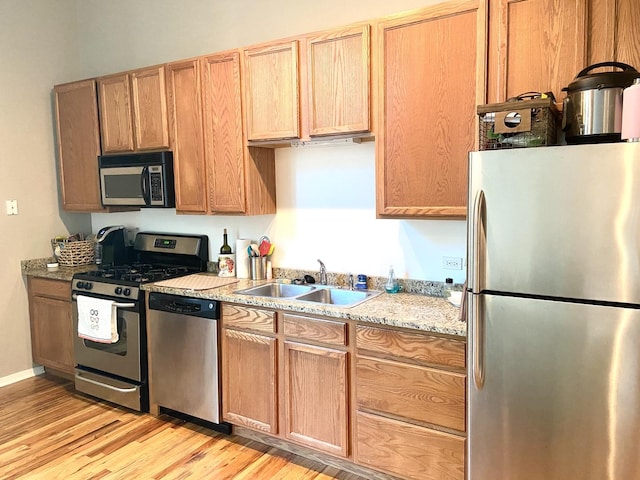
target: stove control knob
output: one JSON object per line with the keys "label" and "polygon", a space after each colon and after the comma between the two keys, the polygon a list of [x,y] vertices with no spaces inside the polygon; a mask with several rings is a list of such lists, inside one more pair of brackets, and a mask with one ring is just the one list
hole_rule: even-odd
{"label": "stove control knob", "polygon": [[81,289],[85,288],[84,287],[84,282],[82,281],[78,281],[76,284],[76,288]]}
{"label": "stove control knob", "polygon": [[121,288],[123,287],[116,287],[115,289],[115,293],[116,295],[120,295],[121,294],[123,289]]}
{"label": "stove control knob", "polygon": [[91,290],[93,286],[94,285],[90,282],[85,282],[84,285],[84,289],[89,290]]}
{"label": "stove control knob", "polygon": [[123,291],[124,295],[127,296],[131,295],[131,290],[129,288],[125,288]]}

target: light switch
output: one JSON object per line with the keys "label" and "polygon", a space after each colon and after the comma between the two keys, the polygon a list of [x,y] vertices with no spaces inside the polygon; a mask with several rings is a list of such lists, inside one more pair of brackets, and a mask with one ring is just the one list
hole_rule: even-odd
{"label": "light switch", "polygon": [[7,215],[18,215],[18,207],[17,200],[7,200],[6,203],[6,209]]}

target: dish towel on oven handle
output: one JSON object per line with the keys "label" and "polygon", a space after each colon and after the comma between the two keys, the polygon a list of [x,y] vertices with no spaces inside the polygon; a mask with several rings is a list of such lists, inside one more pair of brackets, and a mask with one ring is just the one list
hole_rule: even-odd
{"label": "dish towel on oven handle", "polygon": [[77,297],[78,321],[78,337],[101,343],[116,343],[119,339],[117,327],[117,309],[114,301],[79,295]]}

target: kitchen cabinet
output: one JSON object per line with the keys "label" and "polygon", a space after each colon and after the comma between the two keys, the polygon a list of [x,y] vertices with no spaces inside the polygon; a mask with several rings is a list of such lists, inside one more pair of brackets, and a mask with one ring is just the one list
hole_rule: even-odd
{"label": "kitchen cabinet", "polygon": [[66,281],[28,277],[28,290],[31,334],[32,354],[34,362],[44,366],[48,370],[70,375],[74,374],[73,334],[71,292],[70,282]]}
{"label": "kitchen cabinet", "polygon": [[370,24],[365,24],[319,33],[303,38],[301,52],[307,58],[300,67],[306,67],[306,91],[300,100],[308,100],[308,111],[303,110],[303,137],[349,134],[369,131],[371,127],[370,122]]}
{"label": "kitchen cabinet", "polygon": [[102,149],[105,154],[113,153],[165,149],[169,148],[165,72],[164,66],[158,66],[102,77],[98,79]]}
{"label": "kitchen cabinet", "polygon": [[466,215],[467,191],[467,157],[469,151],[476,149],[477,141],[476,105],[485,103],[485,82],[486,0],[448,2],[381,20],[376,27],[376,68],[378,95],[378,118],[376,136],[376,201],[378,217],[441,218],[461,218]]}
{"label": "kitchen cabinet", "polygon": [[198,59],[171,63],[166,66],[167,74],[167,91],[169,122],[171,143],[173,147],[176,208],[178,213],[207,213],[207,180],[204,146],[203,117],[200,70],[200,63]]}
{"label": "kitchen cabinet", "polygon": [[488,103],[504,102],[509,98],[528,91],[553,92],[557,100],[561,101],[564,96],[561,92],[586,65],[587,55],[587,34],[588,4],[583,0],[571,0],[560,2],[552,0],[500,0],[490,2],[490,19],[488,59]]}
{"label": "kitchen cabinet", "polygon": [[355,460],[359,464],[410,479],[464,479],[466,378],[465,369],[465,341],[399,330],[380,328],[361,324],[356,327],[356,358],[355,362],[356,408]]}
{"label": "kitchen cabinet", "polygon": [[348,409],[349,405],[348,354],[346,350],[346,323],[287,313],[283,313],[284,336],[284,373],[283,377],[284,433],[287,439],[337,456],[346,457],[349,452],[349,422]]}
{"label": "kitchen cabinet", "polygon": [[222,304],[222,343],[221,347],[222,379],[222,418],[233,424],[240,425],[266,433],[278,434],[277,348],[275,312],[229,304]]}
{"label": "kitchen cabinet", "polygon": [[299,44],[298,40],[293,40],[248,48],[243,51],[244,59],[245,118],[247,129],[247,141],[298,138],[300,134],[299,103],[299,79],[298,54]]}
{"label": "kitchen cabinet", "polygon": [[640,22],[640,4],[635,0],[591,0],[588,30],[589,34],[588,53],[588,65],[606,61],[617,61],[625,63],[640,69],[640,44],[637,39],[637,26]]}
{"label": "kitchen cabinet", "polygon": [[272,149],[246,146],[242,117],[241,70],[239,50],[203,57],[201,61],[206,172],[208,198],[208,213],[244,214],[251,215],[276,213],[275,188],[275,154]]}
{"label": "kitchen cabinet", "polygon": [[101,154],[96,85],[94,78],[55,86],[53,91],[59,168],[59,179],[62,207],[65,211],[80,212],[97,212],[104,211],[101,201],[97,157]]}

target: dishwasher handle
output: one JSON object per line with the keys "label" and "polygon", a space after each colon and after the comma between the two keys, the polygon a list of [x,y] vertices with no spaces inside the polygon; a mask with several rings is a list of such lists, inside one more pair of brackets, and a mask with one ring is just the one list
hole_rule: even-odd
{"label": "dishwasher handle", "polygon": [[201,298],[185,297],[176,295],[153,292],[149,296],[149,310],[153,310],[203,318],[218,320],[220,317],[220,304],[218,301]]}

